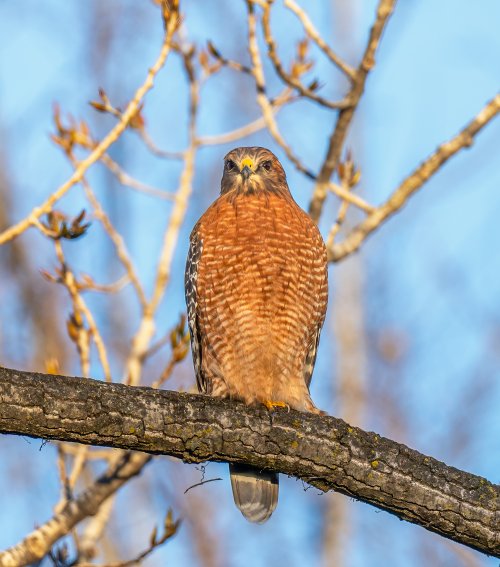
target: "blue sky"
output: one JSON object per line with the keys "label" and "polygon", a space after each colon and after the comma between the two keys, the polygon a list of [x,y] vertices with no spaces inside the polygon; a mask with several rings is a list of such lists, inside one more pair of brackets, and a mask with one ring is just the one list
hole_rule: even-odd
{"label": "blue sky", "polygon": [[[367,381],[375,392],[379,381],[398,380],[394,387],[397,409],[407,417],[408,433],[390,431],[385,416],[368,410],[365,426],[387,436],[399,436],[416,449],[498,483],[500,423],[499,359],[500,355],[500,271],[498,250],[500,242],[500,169],[498,155],[500,124],[498,118],[478,136],[472,148],[457,155],[392,219],[367,241],[360,252],[364,277],[364,308],[368,331],[375,336],[385,329],[396,330],[409,344],[403,369],[397,370],[375,360],[369,363]],[[88,105],[101,86],[122,106],[142,81],[160,46],[161,32],[156,10],[146,2],[107,0],[112,19],[97,1],[46,2],[2,0],[0,6],[0,150],[13,189],[16,218],[20,219],[68,177],[71,168],[50,141],[53,101],[59,101],[64,111],[89,120],[94,131],[103,134],[113,123],[111,118],[95,114]],[[371,203],[382,203],[399,182],[441,143],[457,133],[500,88],[500,4],[495,0],[476,3],[460,0],[400,2],[387,29],[347,142],[363,174],[359,192]],[[242,523],[229,502],[226,483],[208,485],[213,501],[225,504],[213,522],[225,534],[231,565],[249,566],[249,552],[261,545],[262,560],[252,555],[252,565],[268,565],[273,538],[288,552],[286,565],[320,564],[322,505],[314,489],[305,492],[296,480],[284,480],[279,508],[266,531]],[[10,456],[0,464],[0,491],[9,493],[0,522],[0,548],[13,544],[35,524],[47,519],[58,495],[54,448],[17,438],[1,438],[0,449]],[[420,566],[422,544],[437,554],[430,564],[443,565],[449,560],[437,537],[353,501],[355,527],[346,566],[381,565]],[[139,270],[150,290],[163,230],[171,206],[115,185],[99,166],[89,176],[119,225],[127,218],[127,240]],[[189,233],[198,216],[217,195],[222,157],[231,146],[216,146],[199,151],[193,197],[174,258],[174,274],[162,306],[160,330],[171,326],[183,309],[182,273]],[[184,1],[186,34],[200,46],[211,38],[226,56],[246,61],[244,2]],[[185,84],[180,78],[180,63],[172,57],[147,100],[145,114],[149,132],[161,147],[177,151],[185,146]],[[241,125],[258,115],[250,81],[225,71],[203,90],[199,127],[201,134],[216,134]],[[356,64],[377,5],[371,0],[351,2],[351,28],[338,19],[342,2],[311,1],[310,16],[325,38],[352,64]],[[308,165],[316,170],[323,158],[334,116],[308,103],[297,103],[281,113],[278,120],[285,136]],[[141,180],[169,190],[175,189],[180,166],[153,159],[130,133],[110,153]],[[67,245],[68,256],[79,269],[105,279],[120,273],[101,244],[102,236],[97,226],[86,238]],[[29,327],[9,328],[6,321],[16,308],[8,299],[13,287],[0,286],[1,358],[24,365],[27,356],[16,337],[25,337],[29,346]],[[334,372],[331,366],[332,336],[324,332],[312,394],[319,406],[335,411],[329,395]],[[243,143],[269,146],[283,161],[295,199],[306,208],[312,185],[296,172],[266,133],[258,132]],[[295,20],[277,3],[273,26],[283,61],[289,61],[294,42],[301,36]],[[149,565],[190,561],[188,529],[150,560]],[[36,268],[54,266],[53,250],[33,232],[26,237]],[[313,51],[326,96],[342,95],[342,83],[326,61]],[[156,519],[137,513],[139,520],[114,519],[114,532],[133,530],[137,537]],[[168,463],[163,459],[145,474],[152,484],[189,467]],[[94,50],[107,25],[116,27],[110,50],[113,58],[100,61]],[[107,300],[96,296],[88,301],[98,310],[104,336],[112,328]],[[63,209],[76,214],[85,203],[77,187],[60,203]],[[130,321],[130,336],[138,316],[137,303],[130,299],[120,316]],[[325,236],[336,213],[333,198],[319,224]],[[395,533],[391,556],[378,542]],[[280,83],[266,66],[271,91],[278,92]],[[158,522],[167,496],[159,488]],[[119,499],[119,511],[128,510],[128,491]],[[223,465],[209,465],[212,476],[224,475]],[[474,554],[479,565],[496,565],[496,561]],[[123,359],[111,361],[116,376],[123,370]],[[335,294],[336,266],[330,269],[331,288]],[[189,361],[182,367],[183,377],[191,372]],[[30,477],[15,482],[24,470]],[[78,365],[67,370],[78,374]]]}

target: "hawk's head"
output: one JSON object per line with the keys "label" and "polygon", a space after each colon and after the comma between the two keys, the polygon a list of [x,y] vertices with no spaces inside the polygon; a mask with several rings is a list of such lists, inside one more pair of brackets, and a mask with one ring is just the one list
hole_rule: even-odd
{"label": "hawk's head", "polygon": [[224,159],[224,170],[221,182],[221,195],[234,191],[243,194],[250,194],[262,191],[267,191],[275,193],[289,193],[285,173],[281,164],[274,154],[266,148],[258,147],[239,147],[229,152]]}

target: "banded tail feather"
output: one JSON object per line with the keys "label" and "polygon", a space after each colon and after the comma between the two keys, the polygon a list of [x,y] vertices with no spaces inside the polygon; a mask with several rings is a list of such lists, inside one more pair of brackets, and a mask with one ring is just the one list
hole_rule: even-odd
{"label": "banded tail feather", "polygon": [[278,474],[273,472],[263,471],[251,466],[236,464],[230,464],[229,466],[233,498],[236,505],[247,520],[254,523],[263,523],[267,521],[274,511],[278,503],[279,483]]}

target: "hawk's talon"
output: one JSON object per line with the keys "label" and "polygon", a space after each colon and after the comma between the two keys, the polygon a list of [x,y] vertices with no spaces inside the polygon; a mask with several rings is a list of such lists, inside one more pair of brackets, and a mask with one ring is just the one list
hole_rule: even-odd
{"label": "hawk's talon", "polygon": [[265,400],[261,403],[267,408],[269,412],[273,412],[275,408],[286,408],[288,413],[290,412],[290,406],[286,403],[282,401],[277,401]]}

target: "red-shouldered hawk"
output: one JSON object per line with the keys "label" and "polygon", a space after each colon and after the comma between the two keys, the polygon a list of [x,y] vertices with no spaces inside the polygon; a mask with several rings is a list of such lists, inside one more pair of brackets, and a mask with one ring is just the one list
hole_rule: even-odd
{"label": "red-shouldered hawk", "polygon": [[[309,390],[321,328],[325,317],[328,291],[326,249],[319,231],[310,218],[292,199],[281,163],[269,150],[258,147],[242,147],[229,152],[225,158],[220,196],[201,217],[192,232],[185,276],[185,289],[194,365],[199,391],[213,396],[239,399],[248,404],[263,403],[269,408],[286,405],[296,410],[318,412],[310,397]],[[230,464],[230,474],[235,503],[248,520],[260,523],[268,519],[278,504],[278,475],[247,466]]]}

